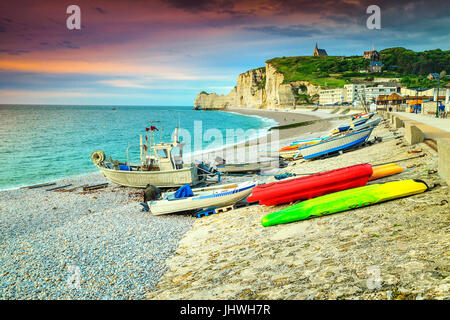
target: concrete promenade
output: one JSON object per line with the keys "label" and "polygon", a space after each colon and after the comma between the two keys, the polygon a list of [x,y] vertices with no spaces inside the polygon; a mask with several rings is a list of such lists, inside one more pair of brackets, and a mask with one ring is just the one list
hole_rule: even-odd
{"label": "concrete promenade", "polygon": [[390,119],[396,128],[405,127],[405,140],[411,145],[422,142],[426,139],[430,139],[435,141],[437,145],[438,157],[438,168],[439,174],[450,186],[450,119],[433,118],[433,117],[403,112],[392,112],[386,113],[386,117]]}

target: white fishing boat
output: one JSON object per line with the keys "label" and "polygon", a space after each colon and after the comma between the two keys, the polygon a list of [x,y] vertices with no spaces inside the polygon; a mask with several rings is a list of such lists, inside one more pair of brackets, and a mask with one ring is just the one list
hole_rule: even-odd
{"label": "white fishing boat", "polygon": [[247,181],[247,182],[209,187],[193,189],[192,188],[193,196],[181,198],[175,198],[175,193],[165,194],[161,200],[153,201],[148,203],[150,211],[153,215],[160,215],[181,212],[190,211],[207,208],[217,208],[232,205],[242,200],[248,196],[255,185],[254,182]]}
{"label": "white fishing boat", "polygon": [[[144,188],[149,184],[159,187],[167,188],[170,187],[179,187],[186,184],[192,185],[196,185],[206,180],[206,176],[203,170],[199,169],[197,165],[193,163],[189,164],[184,164],[182,158],[182,147],[184,146],[177,141],[177,128],[175,132],[174,142],[164,143],[155,143],[155,127],[151,126],[147,131],[146,138],[146,143],[142,143],[142,136],[140,136],[140,142],[141,164],[131,164],[128,160],[128,150],[130,147],[127,148],[127,162],[120,162],[116,160],[108,159],[103,151],[94,151],[91,155],[91,160],[107,179],[116,184],[129,187]],[[150,140],[147,135],[150,130]]]}
{"label": "white fishing boat", "polygon": [[299,154],[305,159],[310,159],[314,158],[331,153],[341,151],[355,147],[365,142],[369,137],[374,128],[372,127],[367,129],[349,133],[341,136],[331,138],[323,141],[317,144],[305,147],[299,150]]}

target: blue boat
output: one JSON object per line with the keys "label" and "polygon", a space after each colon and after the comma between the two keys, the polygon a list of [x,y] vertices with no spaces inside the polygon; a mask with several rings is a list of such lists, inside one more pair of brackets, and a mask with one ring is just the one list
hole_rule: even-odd
{"label": "blue boat", "polygon": [[309,146],[299,149],[299,153],[303,156],[304,159],[311,159],[335,152],[341,151],[355,147],[365,142],[370,136],[374,128],[372,127],[367,129],[349,133],[339,137],[331,138],[322,142]]}

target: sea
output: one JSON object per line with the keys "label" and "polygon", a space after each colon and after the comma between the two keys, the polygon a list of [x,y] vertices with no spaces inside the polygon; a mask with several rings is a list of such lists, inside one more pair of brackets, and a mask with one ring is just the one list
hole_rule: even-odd
{"label": "sea", "polygon": [[[85,106],[63,105],[0,105],[0,190],[17,188],[95,172],[99,172],[90,159],[91,153],[97,150],[103,150],[108,158],[121,161],[140,163],[139,136],[143,135],[144,143],[146,135],[157,142],[172,142],[175,127],[179,126],[179,140],[185,143],[184,156],[195,156],[200,153],[242,142],[266,134],[269,128],[278,124],[274,120],[260,117],[220,111],[194,111],[191,106]],[[231,136],[236,133],[233,139],[226,138]]]}

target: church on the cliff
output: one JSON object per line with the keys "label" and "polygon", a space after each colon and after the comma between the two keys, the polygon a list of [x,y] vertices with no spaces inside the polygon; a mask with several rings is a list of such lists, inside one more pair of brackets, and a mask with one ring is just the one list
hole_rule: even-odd
{"label": "church on the cliff", "polygon": [[328,55],[325,49],[319,49],[316,41],[315,49],[313,55],[314,56],[328,56]]}

